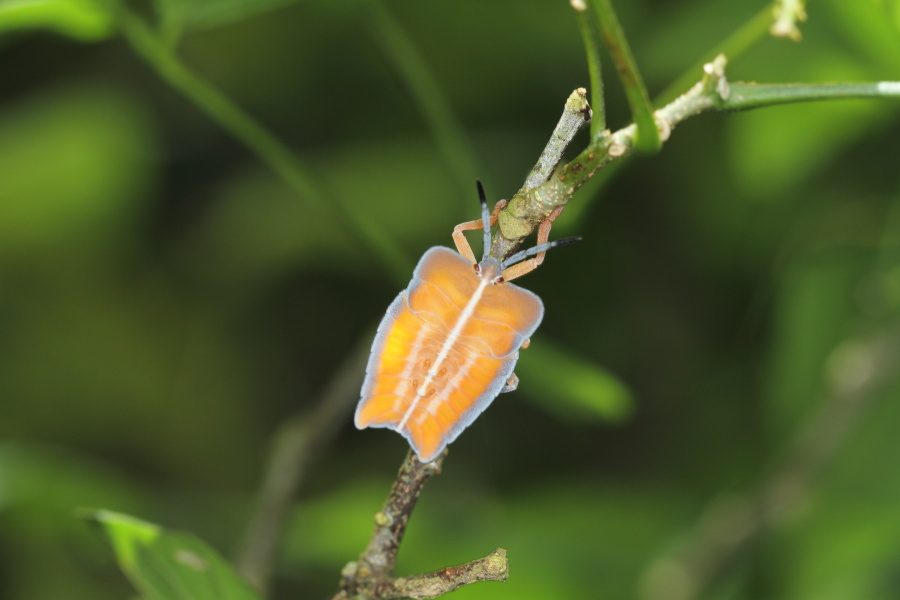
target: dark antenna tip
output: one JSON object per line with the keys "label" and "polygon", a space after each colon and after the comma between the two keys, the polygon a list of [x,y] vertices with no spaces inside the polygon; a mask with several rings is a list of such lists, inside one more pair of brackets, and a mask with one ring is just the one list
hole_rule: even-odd
{"label": "dark antenna tip", "polygon": [[476,180],[476,181],[481,207],[483,230],[483,260],[486,259],[490,250],[491,243],[490,224],[490,215],[484,188],[480,180]]}
{"label": "dark antenna tip", "polygon": [[575,237],[571,237],[559,239],[555,241],[554,246],[555,247],[570,245],[582,241],[584,238],[576,236]]}

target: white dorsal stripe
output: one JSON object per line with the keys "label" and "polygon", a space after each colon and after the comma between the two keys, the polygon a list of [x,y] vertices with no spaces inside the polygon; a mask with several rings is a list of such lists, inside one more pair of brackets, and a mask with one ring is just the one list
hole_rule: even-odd
{"label": "white dorsal stripe", "polygon": [[423,397],[434,377],[439,372],[440,366],[446,358],[459,337],[463,329],[472,316],[478,303],[490,281],[486,279],[480,279],[479,285],[460,314],[453,328],[448,335],[424,381],[418,390],[412,403],[397,427],[398,430],[402,430]]}

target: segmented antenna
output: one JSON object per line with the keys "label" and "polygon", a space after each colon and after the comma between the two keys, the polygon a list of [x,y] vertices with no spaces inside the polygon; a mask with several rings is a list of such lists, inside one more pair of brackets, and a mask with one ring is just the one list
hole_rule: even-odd
{"label": "segmented antenna", "polygon": [[530,257],[546,251],[551,248],[569,245],[581,241],[582,237],[571,237],[547,242],[519,252],[509,257],[501,263],[501,269],[505,269],[510,266]]}
{"label": "segmented antenna", "polygon": [[490,213],[484,189],[480,180],[476,180],[482,212],[482,218],[484,233],[483,260],[487,258],[490,251],[491,242],[490,221]]}

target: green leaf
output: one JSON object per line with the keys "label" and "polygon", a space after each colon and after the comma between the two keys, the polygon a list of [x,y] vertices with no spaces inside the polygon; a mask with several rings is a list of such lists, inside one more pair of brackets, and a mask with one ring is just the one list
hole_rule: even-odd
{"label": "green leaf", "polygon": [[47,29],[83,42],[94,42],[110,37],[115,31],[114,15],[110,9],[110,4],[101,0],[6,0],[0,4],[0,32],[27,29]]}
{"label": "green leaf", "polygon": [[203,542],[190,534],[168,531],[156,525],[123,514],[100,510],[89,514],[89,518],[98,524],[111,543],[120,566],[145,600],[257,600],[258,596],[224,559]]}
{"label": "green leaf", "polygon": [[631,413],[633,402],[631,392],[623,382],[610,372],[577,356],[541,337],[520,353],[519,373],[520,377],[520,389],[526,397],[545,409],[563,419],[573,421],[584,421],[623,420]]}

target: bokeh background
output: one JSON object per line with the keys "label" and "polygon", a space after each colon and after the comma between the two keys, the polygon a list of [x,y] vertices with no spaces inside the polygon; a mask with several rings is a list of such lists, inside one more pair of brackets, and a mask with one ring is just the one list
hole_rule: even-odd
{"label": "bokeh background", "polygon": [[[226,95],[289,147],[327,208],[319,208],[156,72],[91,0],[43,2],[37,12],[0,2],[0,596],[12,600],[125,598],[134,595],[106,545],[76,514],[79,507],[108,508],[197,534],[230,558],[238,554],[275,431],[291,416],[310,414],[344,362],[370,340],[375,326],[425,248],[450,244],[452,225],[477,216],[474,177],[482,178],[491,199],[512,196],[550,135],[570,91],[589,82],[577,24],[566,2],[173,0],[129,5],[145,22],[157,22],[190,70]],[[553,236],[583,235],[582,244],[551,253],[543,267],[520,282],[544,298],[546,319],[519,363],[520,390],[502,397],[453,444],[442,474],[427,485],[400,553],[401,574],[466,562],[503,545],[511,560],[511,580],[459,590],[455,598],[685,598],[884,599],[900,597],[900,387],[895,379],[900,301],[900,103],[858,100],[766,108],[740,114],[704,115],[678,126],[661,153],[611,168],[579,192],[555,225]],[[319,448],[290,517],[275,568],[273,598],[321,598],[335,590],[341,567],[359,554],[406,449],[403,438],[386,430],[355,431],[347,414],[332,442]],[[729,64],[729,78],[772,82],[900,79],[900,3],[890,0],[811,2],[801,42],[762,37]],[[634,0],[617,7],[652,96],[656,95],[768,6],[756,0]],[[606,62],[610,127],[630,122],[623,94]]]}

